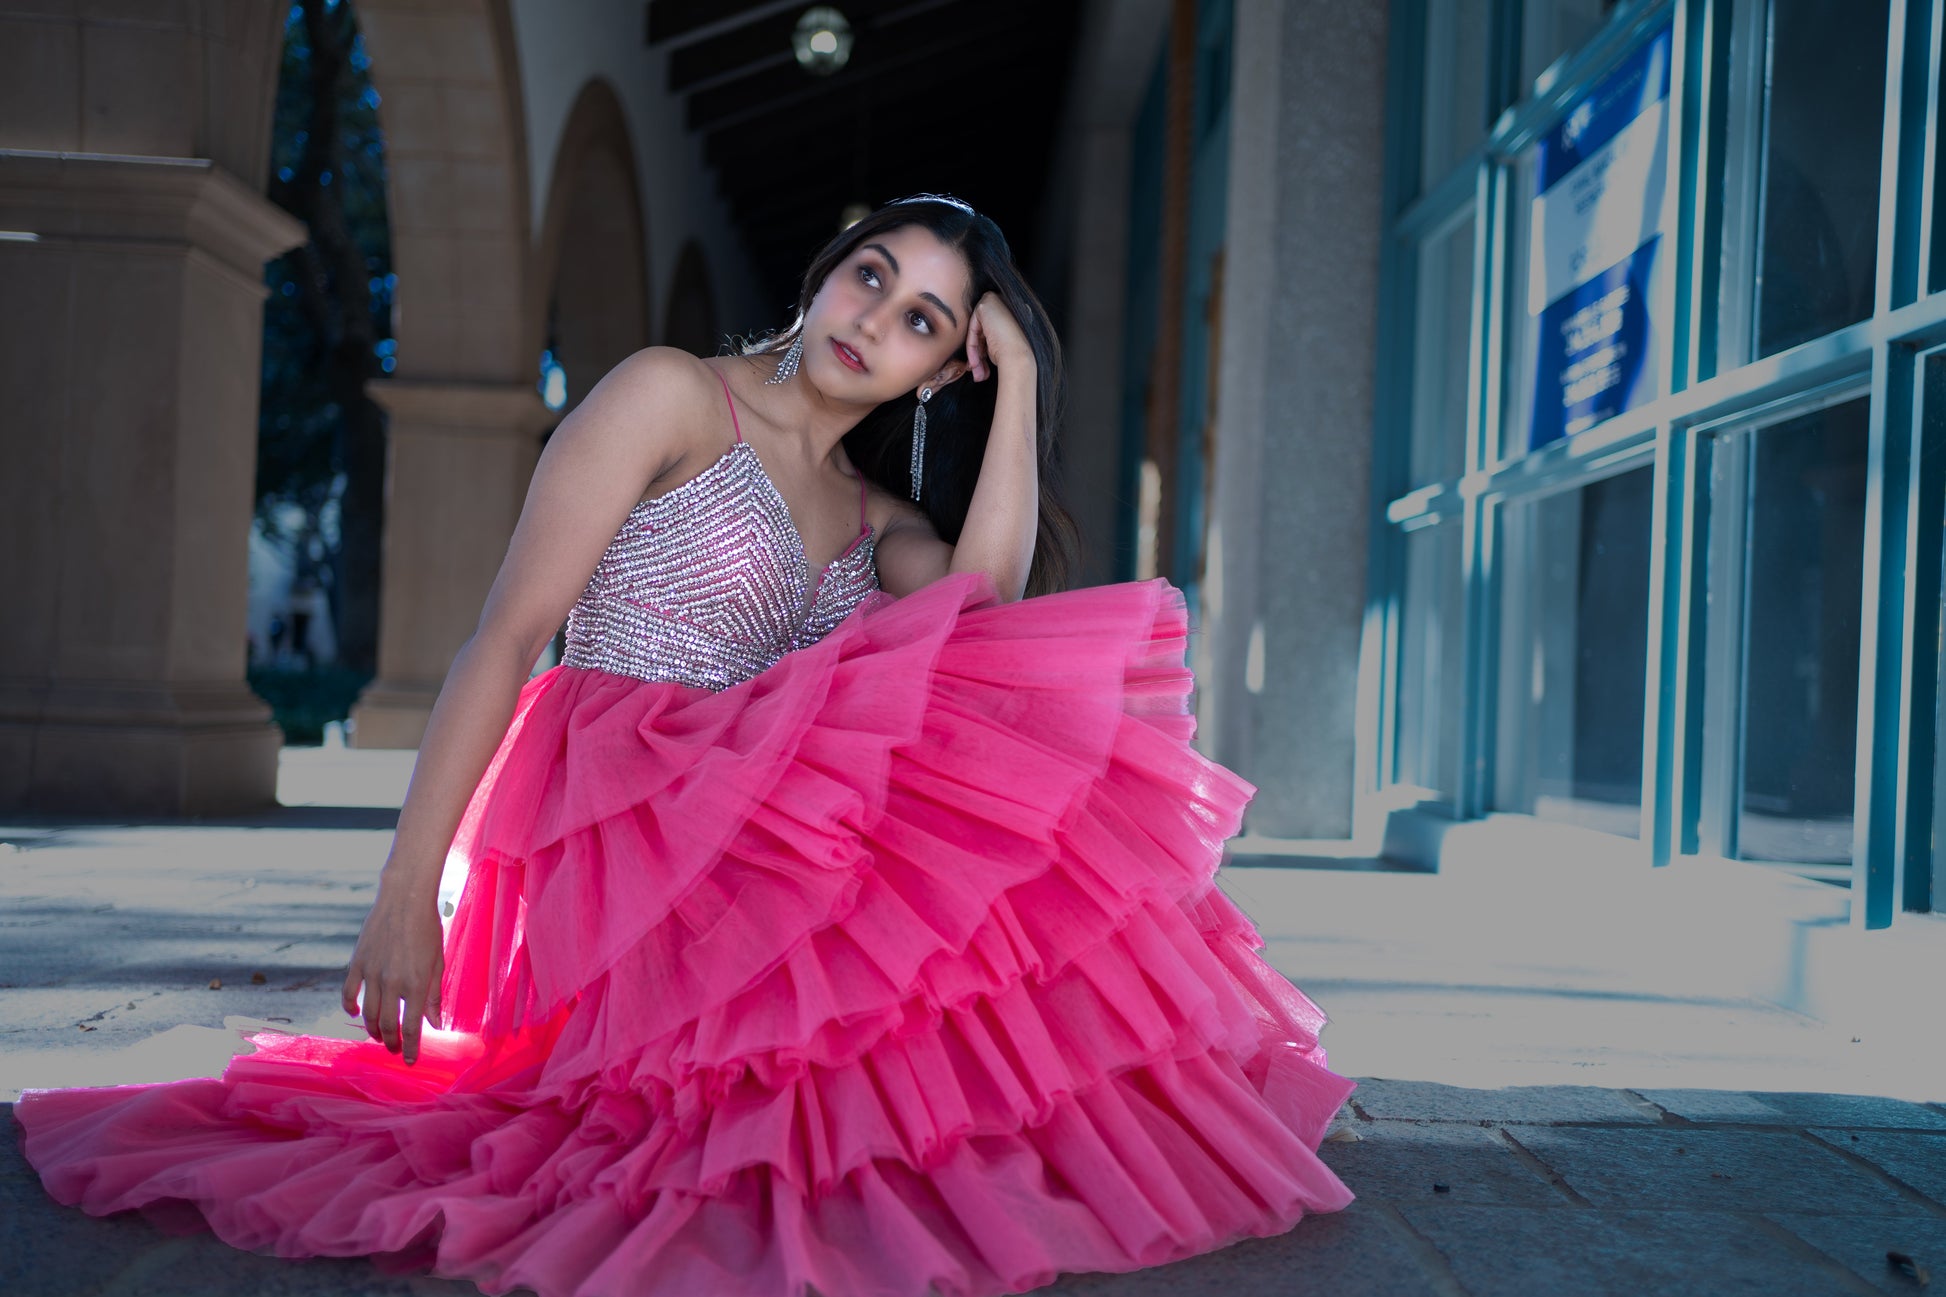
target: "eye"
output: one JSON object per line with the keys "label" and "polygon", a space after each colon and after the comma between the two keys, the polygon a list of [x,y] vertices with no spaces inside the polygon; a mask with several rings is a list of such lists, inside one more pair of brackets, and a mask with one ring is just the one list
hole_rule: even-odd
{"label": "eye", "polygon": [[909,319],[918,330],[923,333],[932,333],[932,326],[930,320],[922,313],[915,310],[909,313]]}
{"label": "eye", "polygon": [[877,272],[868,265],[860,265],[859,270],[860,279],[875,287],[878,282]]}

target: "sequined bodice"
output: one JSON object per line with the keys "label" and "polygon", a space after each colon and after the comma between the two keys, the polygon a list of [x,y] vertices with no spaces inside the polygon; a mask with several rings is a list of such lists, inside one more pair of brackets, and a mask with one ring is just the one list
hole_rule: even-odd
{"label": "sequined bodice", "polygon": [[721,690],[757,675],[789,652],[820,640],[878,586],[874,531],[863,522],[857,539],[815,578],[789,509],[748,442],[739,439],[713,465],[679,486],[632,509],[568,615],[563,665],[595,668],[648,680],[671,680]]}

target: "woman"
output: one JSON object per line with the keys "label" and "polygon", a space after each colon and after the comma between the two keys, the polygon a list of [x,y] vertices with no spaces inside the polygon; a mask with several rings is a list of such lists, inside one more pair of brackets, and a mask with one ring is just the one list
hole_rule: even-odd
{"label": "woman", "polygon": [[[480,623],[445,679],[343,992],[371,1040],[260,1033],[219,1079],[23,1093],[27,1153],[55,1197],[93,1212],[174,1209],[235,1245],[291,1256],[372,1254],[384,1263],[552,1294],[983,1294],[1028,1290],[1065,1271],[1132,1270],[1283,1228],[1352,1197],[1314,1152],[1352,1083],[1326,1070],[1319,1009],[1255,956],[1262,938],[1211,880],[1254,788],[1193,751],[1182,595],[1161,579],[1063,591],[1072,530],[1039,475],[1050,456],[1061,386],[1058,343],[995,225],[955,200],[924,196],[888,205],[835,238],[809,267],[795,323],[759,348],[706,361],[651,347],[610,372],[549,440]],[[435,892],[449,857],[466,879],[447,928]],[[525,679],[565,615],[562,664]]]}

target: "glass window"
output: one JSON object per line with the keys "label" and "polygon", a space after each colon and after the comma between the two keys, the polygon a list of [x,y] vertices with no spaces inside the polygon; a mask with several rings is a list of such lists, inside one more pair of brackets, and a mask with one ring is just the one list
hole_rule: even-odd
{"label": "glass window", "polygon": [[1459,781],[1461,722],[1463,703],[1462,523],[1455,519],[1406,533],[1407,571],[1401,634],[1401,675],[1398,705],[1399,726],[1394,782],[1419,787],[1426,798],[1456,802]]}
{"label": "glass window", "polygon": [[[1736,854],[1745,859],[1848,866],[1852,854],[1869,402],[1859,398],[1748,434],[1746,446],[1728,455],[1731,472],[1743,476],[1742,528],[1713,509],[1714,531],[1733,550],[1712,560],[1712,584],[1735,582],[1718,560],[1743,559],[1741,742],[1734,796],[1737,813]],[[1722,493],[1728,485],[1719,471],[1712,489]],[[1726,446],[1718,442],[1711,458],[1723,457]]]}
{"label": "glass window", "polygon": [[[1929,628],[1921,624],[1919,642],[1924,644],[1929,636],[1939,647],[1934,669],[1935,693],[1933,723],[1933,832],[1923,860],[1908,861],[1908,870],[1922,870],[1922,877],[1909,877],[1901,904],[1935,912],[1946,908],[1946,872],[1942,872],[1941,849],[1946,843],[1946,602],[1931,609],[1941,620]],[[1936,353],[1924,357],[1921,415],[1921,436],[1929,454],[1946,445],[1946,356]],[[1923,537],[1929,530],[1937,544],[1941,535],[1941,497],[1934,492],[1928,508],[1920,512],[1913,521]],[[1946,544],[1941,547],[1942,570],[1946,570]]]}
{"label": "glass window", "polygon": [[[1937,130],[1934,135],[1935,147],[1931,202],[1930,248],[1927,274],[1929,282],[1921,287],[1923,292],[1939,292],[1946,289],[1946,130]],[[1942,34],[1941,56],[1946,56],[1946,34]]]}
{"label": "glass window", "polygon": [[1528,0],[1522,7],[1522,94],[1530,94],[1537,77],[1557,59],[1582,45],[1601,28],[1617,0]]}
{"label": "glass window", "polygon": [[1637,838],[1641,808],[1653,467],[1646,465],[1575,489],[1509,505],[1503,514],[1502,550],[1511,557],[1500,630],[1500,722],[1496,731],[1495,807]]}
{"label": "glass window", "polygon": [[1761,68],[1762,99],[1760,196],[1752,298],[1755,322],[1753,360],[1868,318],[1873,312],[1888,26],[1888,0],[1772,0],[1766,30],[1739,23],[1736,33],[1761,44],[1740,60],[1733,36],[1732,66]]}
{"label": "glass window", "polygon": [[1490,0],[1427,0],[1422,143],[1421,190],[1431,190],[1461,160],[1484,142],[1487,125],[1487,52]]}
{"label": "glass window", "polygon": [[1421,248],[1418,271],[1410,479],[1412,488],[1456,478],[1463,472],[1470,366],[1469,352],[1475,224],[1470,207],[1458,222],[1428,240]]}

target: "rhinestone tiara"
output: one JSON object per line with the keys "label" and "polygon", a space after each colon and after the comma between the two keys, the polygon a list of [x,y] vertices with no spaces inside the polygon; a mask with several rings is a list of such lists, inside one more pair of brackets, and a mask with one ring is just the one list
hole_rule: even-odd
{"label": "rhinestone tiara", "polygon": [[918,202],[935,202],[953,206],[966,212],[970,215],[977,215],[972,205],[961,199],[950,195],[933,193],[921,193],[894,200],[887,206]]}

